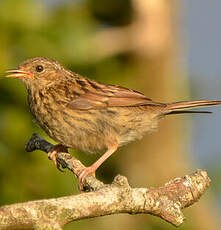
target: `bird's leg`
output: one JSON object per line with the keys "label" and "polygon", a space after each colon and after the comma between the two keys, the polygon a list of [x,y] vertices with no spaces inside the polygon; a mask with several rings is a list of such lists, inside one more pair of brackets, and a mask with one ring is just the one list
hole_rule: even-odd
{"label": "bird's leg", "polygon": [[90,166],[88,167],[80,168],[77,173],[78,175],[80,190],[83,190],[83,184],[88,174],[93,174],[91,175],[95,176],[95,172],[101,164],[117,150],[118,146],[118,144],[116,143],[112,145],[111,145],[105,153],[94,163]]}
{"label": "bird's leg", "polygon": [[53,161],[56,166],[58,170],[63,172],[63,170],[61,170],[60,165],[59,161],[58,163],[56,156],[57,158],[57,153],[60,152],[67,152],[68,154],[68,148],[65,146],[61,144],[57,144],[59,145],[56,145],[53,147],[52,148],[48,153],[48,158]]}

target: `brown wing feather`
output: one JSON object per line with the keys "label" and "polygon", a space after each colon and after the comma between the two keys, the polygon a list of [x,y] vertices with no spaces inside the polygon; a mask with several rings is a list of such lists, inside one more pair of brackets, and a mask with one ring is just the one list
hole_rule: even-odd
{"label": "brown wing feather", "polygon": [[156,105],[161,106],[165,104],[154,102],[141,93],[133,90],[118,86],[101,84],[91,80],[84,78],[80,78],[82,79],[77,79],[74,85],[78,88],[80,87],[81,91],[78,94],[68,105],[69,108],[79,110],[102,109],[109,107],[123,107],[130,106],[151,105]]}

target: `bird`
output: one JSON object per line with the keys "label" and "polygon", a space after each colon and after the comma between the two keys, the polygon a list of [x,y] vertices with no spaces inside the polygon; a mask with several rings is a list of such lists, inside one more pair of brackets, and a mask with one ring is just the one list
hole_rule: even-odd
{"label": "bird", "polygon": [[55,145],[48,154],[49,158],[59,167],[56,156],[59,151],[65,151],[69,148],[79,149],[86,152],[93,153],[103,153],[100,158],[89,167],[84,167],[79,169],[78,174],[80,188],[83,188],[85,179],[89,173],[94,175],[99,166],[117,150],[121,146],[125,145],[134,140],[142,138],[146,134],[156,130],[159,120],[168,115],[176,113],[201,112],[188,110],[197,107],[212,106],[221,104],[221,100],[203,100],[183,101],[167,103],[156,102],[137,91],[120,86],[100,83],[82,76],[64,67],[58,61],[43,57],[37,57],[26,60],[17,67],[19,68],[6,71],[9,75],[6,77],[20,79],[26,86],[28,93],[28,102],[30,110],[38,125],[53,139],[60,144]]}

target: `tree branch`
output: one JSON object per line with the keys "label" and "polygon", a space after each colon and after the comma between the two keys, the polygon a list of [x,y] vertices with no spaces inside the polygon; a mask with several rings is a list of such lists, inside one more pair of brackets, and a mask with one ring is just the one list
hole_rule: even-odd
{"label": "tree branch", "polygon": [[[33,201],[9,205],[0,207],[0,230],[15,229],[60,229],[66,224],[76,220],[114,214],[121,213],[137,214],[142,213],[151,214],[159,217],[176,226],[181,225],[185,218],[180,210],[197,202],[210,183],[210,179],[205,171],[199,170],[197,172],[180,178],[176,178],[167,183],[163,186],[158,188],[131,188],[128,183],[127,178],[119,175],[115,177],[114,181],[109,185],[105,185],[101,182],[89,174],[86,179],[86,187],[89,192],[67,197],[61,197],[56,199],[52,199]],[[26,151],[33,151],[37,149],[47,152],[54,146],[43,139],[36,134],[34,134],[26,145]],[[77,160],[68,153],[58,153],[57,158],[63,168],[67,168],[75,173],[78,168],[83,166],[81,162]]]}

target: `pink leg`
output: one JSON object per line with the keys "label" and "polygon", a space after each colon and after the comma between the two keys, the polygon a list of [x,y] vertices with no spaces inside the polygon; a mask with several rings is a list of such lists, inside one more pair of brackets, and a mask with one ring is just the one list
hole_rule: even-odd
{"label": "pink leg", "polygon": [[53,161],[57,168],[58,169],[61,171],[59,162],[57,161],[56,154],[59,152],[68,152],[68,148],[67,147],[60,144],[56,145],[48,152],[48,158]]}
{"label": "pink leg", "polygon": [[93,174],[95,177],[95,172],[102,163],[108,158],[117,150],[118,146],[119,145],[115,143],[114,145],[110,146],[106,152],[94,163],[91,166],[83,168],[84,169],[80,169],[81,171],[79,175],[79,181],[80,189],[83,190],[83,184],[88,174]]}

